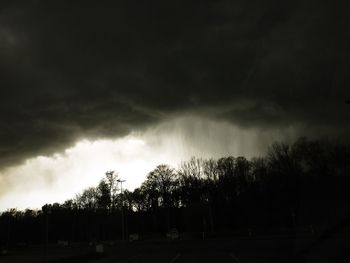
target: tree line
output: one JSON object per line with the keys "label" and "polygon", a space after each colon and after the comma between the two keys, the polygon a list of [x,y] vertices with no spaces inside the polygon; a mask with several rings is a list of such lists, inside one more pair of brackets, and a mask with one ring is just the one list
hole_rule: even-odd
{"label": "tree line", "polygon": [[58,240],[85,241],[119,239],[131,233],[137,233],[145,237],[165,233],[174,227],[182,233],[231,233],[238,233],[253,229],[255,232],[294,231],[302,227],[316,229],[327,223],[331,215],[336,216],[345,212],[349,198],[350,145],[328,140],[310,140],[302,137],[292,144],[279,142],[271,145],[265,156],[249,159],[242,156],[236,157],[230,156],[217,159],[204,159],[194,157],[182,163],[175,169],[165,164],[159,165],[147,175],[144,182],[133,191],[125,190],[121,192],[120,177],[116,171],[108,171],[96,187],[90,187],[63,203],[46,204],[39,210],[29,210],[21,211],[10,209],[0,214],[0,241],[4,244],[11,245],[19,242],[30,243],[43,243],[46,236],[51,243]]}

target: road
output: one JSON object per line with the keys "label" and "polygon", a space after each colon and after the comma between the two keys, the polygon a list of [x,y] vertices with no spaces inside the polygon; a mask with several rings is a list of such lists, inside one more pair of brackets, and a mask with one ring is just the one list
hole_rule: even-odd
{"label": "road", "polygon": [[167,240],[140,241],[132,243],[122,242],[104,245],[104,253],[97,258],[93,247],[78,245],[65,248],[51,248],[48,252],[47,261],[43,256],[43,250],[30,248],[28,251],[13,251],[13,253],[5,257],[0,258],[1,263],[25,262],[72,263],[88,262],[95,263],[191,263],[195,262],[206,263],[275,263],[308,262],[312,263],[335,262],[350,262],[348,254],[349,248],[349,237],[338,237],[313,247],[305,254],[301,256],[295,252],[303,250],[301,249],[313,240],[306,238],[295,239],[291,238],[257,238],[235,239],[188,240],[167,241]]}
{"label": "road", "polygon": [[119,260],[111,259],[104,259],[103,262],[109,262],[132,263],[141,263],[141,262],[145,263],[149,262],[156,263],[160,262],[175,263],[187,263],[200,262],[207,263],[211,262],[234,263],[242,263],[236,256],[231,253],[206,253],[202,254],[192,253],[177,254],[157,253],[159,254],[140,255],[128,257]]}
{"label": "road", "polygon": [[313,240],[307,239],[257,239],[229,240],[185,241],[171,242],[161,242],[137,244],[124,250],[117,248],[112,248],[106,257],[96,262],[101,263],[191,263],[195,262],[212,263],[223,263],[227,262],[234,263],[273,263],[308,262],[312,263],[335,262],[350,262],[349,260],[343,261],[345,258],[349,259],[348,253],[349,245],[349,241],[347,237],[345,238],[338,238],[314,249],[306,254],[296,253]]}
{"label": "road", "polygon": [[98,263],[178,263],[191,263],[195,262],[212,263],[242,263],[267,262],[271,263],[278,262],[288,262],[292,251],[292,243],[288,240],[279,241],[273,240],[198,240],[194,241],[188,240],[189,241],[161,242],[148,242],[135,244],[129,247],[122,248],[120,247],[111,248],[106,251],[106,257],[98,261]]}

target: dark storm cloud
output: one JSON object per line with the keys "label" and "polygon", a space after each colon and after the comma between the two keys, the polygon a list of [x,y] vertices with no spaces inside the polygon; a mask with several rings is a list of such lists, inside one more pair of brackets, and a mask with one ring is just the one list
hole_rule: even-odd
{"label": "dark storm cloud", "polygon": [[97,1],[5,1],[0,6],[0,75],[1,79],[0,130],[0,156],[2,164],[9,164],[33,155],[56,151],[82,137],[118,136],[160,121],[170,116],[193,111],[205,114],[211,118],[220,118],[242,126],[282,126],[302,123],[316,130],[320,127],[336,135],[345,136],[349,129],[350,108],[344,101],[350,98],[349,85],[349,68],[350,25],[345,1],[238,1]]}

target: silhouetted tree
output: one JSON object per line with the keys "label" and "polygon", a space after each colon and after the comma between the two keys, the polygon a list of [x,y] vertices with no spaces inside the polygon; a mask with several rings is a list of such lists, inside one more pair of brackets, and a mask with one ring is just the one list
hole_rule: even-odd
{"label": "silhouetted tree", "polygon": [[[249,160],[244,157],[224,157],[217,160],[211,159],[207,160],[193,157],[182,164],[177,171],[166,165],[160,165],[150,172],[141,186],[131,191],[125,190],[122,197],[117,188],[118,173],[109,170],[96,187],[90,187],[84,190],[73,199],[69,199],[62,204],[57,203],[44,205],[41,210],[29,210],[21,211],[10,209],[0,214],[0,246],[14,246],[16,242],[37,243],[45,241],[45,233],[46,221],[50,226],[48,238],[52,242],[58,239],[68,239],[78,241],[87,240],[120,238],[121,201],[123,198],[126,209],[126,228],[136,232],[151,233],[164,231],[174,225],[183,231],[219,231],[231,229],[246,229],[254,226],[268,229],[274,227],[292,230],[297,225],[324,224],[323,218],[328,215],[341,214],[341,209],[348,207],[350,176],[350,146],[328,140],[310,140],[302,137],[292,144],[276,143],[270,146],[266,156]],[[299,213],[300,207],[305,212]]]}
{"label": "silhouetted tree", "polygon": [[177,177],[175,171],[167,165],[158,165],[155,169],[148,174],[146,180],[142,185],[144,190],[152,195],[152,203],[156,204],[156,206],[169,207],[176,205],[171,201],[175,201],[172,199],[172,195],[177,185]]}
{"label": "silhouetted tree", "polygon": [[109,186],[105,180],[101,180],[97,188],[98,196],[97,194],[97,199],[98,207],[101,209],[107,210],[108,209],[111,207],[111,192]]}
{"label": "silhouetted tree", "polygon": [[107,171],[105,175],[105,181],[108,186],[110,192],[111,204],[111,209],[114,209],[116,206],[117,200],[118,182],[119,177],[117,173],[114,171]]}

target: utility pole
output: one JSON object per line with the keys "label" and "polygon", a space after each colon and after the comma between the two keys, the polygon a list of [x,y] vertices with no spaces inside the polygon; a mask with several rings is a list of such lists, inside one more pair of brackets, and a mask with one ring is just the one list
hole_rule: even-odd
{"label": "utility pole", "polygon": [[121,185],[121,202],[122,206],[121,211],[121,221],[122,237],[123,242],[125,239],[125,228],[124,223],[125,225],[124,218],[124,204],[123,189],[122,185],[125,180],[118,179],[117,182],[119,182]]}

